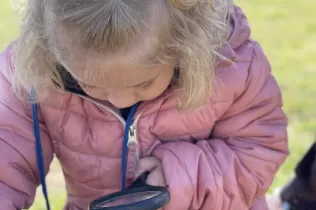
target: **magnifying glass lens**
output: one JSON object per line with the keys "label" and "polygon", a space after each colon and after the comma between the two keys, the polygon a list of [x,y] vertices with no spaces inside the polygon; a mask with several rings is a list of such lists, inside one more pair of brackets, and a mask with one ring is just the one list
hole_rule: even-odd
{"label": "magnifying glass lens", "polygon": [[145,200],[149,199],[158,195],[162,193],[158,191],[145,191],[143,192],[136,192],[129,194],[128,194],[113,198],[113,199],[105,201],[97,205],[98,208],[107,207],[111,207],[127,205]]}
{"label": "magnifying glass lens", "polygon": [[146,184],[145,180],[149,173],[150,172],[146,172],[141,175],[127,188],[120,191],[109,194],[99,198],[95,200],[89,205],[89,209],[94,210],[156,210],[161,208],[167,204],[170,199],[170,195],[167,187],[153,186]]}

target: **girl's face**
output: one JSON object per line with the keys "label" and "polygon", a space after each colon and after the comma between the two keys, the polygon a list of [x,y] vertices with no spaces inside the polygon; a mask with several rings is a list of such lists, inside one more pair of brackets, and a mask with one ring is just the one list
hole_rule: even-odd
{"label": "girl's face", "polygon": [[[106,58],[99,56],[91,56],[83,61],[67,63],[62,63],[66,68],[78,82],[81,87],[86,94],[94,98],[101,100],[106,100],[113,104],[116,108],[123,108],[131,106],[140,101],[144,101],[153,99],[159,96],[166,90],[170,83],[174,73],[174,64],[161,64],[150,68],[137,65],[127,61],[126,57],[115,55],[107,55]],[[84,63],[87,65],[82,65]]]}

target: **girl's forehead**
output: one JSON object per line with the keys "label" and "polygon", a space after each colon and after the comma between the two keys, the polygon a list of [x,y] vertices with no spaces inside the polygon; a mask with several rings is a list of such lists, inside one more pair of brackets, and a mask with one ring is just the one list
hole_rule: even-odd
{"label": "girl's forehead", "polygon": [[133,86],[135,85],[151,79],[165,69],[164,65],[153,64],[158,52],[155,41],[154,36],[148,34],[144,36],[135,38],[135,42],[129,47],[116,52],[98,53],[91,51],[80,50],[80,48],[73,50],[69,48],[71,56],[63,61],[60,59],[62,64],[65,66],[74,77],[88,84],[92,84],[96,83],[98,86],[106,84],[107,86],[116,87],[119,83],[119,86]]}
{"label": "girl's forehead", "polygon": [[88,59],[85,61],[72,62],[68,64],[65,64],[65,66],[70,73],[77,79],[81,82],[90,85],[101,87],[115,88],[118,87],[132,87],[153,79],[170,67],[168,67],[165,65],[159,65],[152,67],[148,67],[142,66],[128,62],[123,59],[107,57],[102,58],[98,58],[94,58]]}

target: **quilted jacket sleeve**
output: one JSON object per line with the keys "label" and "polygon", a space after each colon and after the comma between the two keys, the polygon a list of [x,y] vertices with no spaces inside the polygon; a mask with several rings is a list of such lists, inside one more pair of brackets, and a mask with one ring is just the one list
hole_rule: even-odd
{"label": "quilted jacket sleeve", "polygon": [[[37,186],[39,185],[39,179],[38,174],[32,123],[31,108],[29,104],[25,104],[16,98],[11,87],[11,68],[9,56],[9,48],[0,55],[0,141],[0,209],[5,210],[10,210],[23,209],[29,207],[32,203],[34,199]],[[46,131],[43,121],[40,118],[41,126],[41,131],[40,131],[44,156],[44,160],[46,167],[46,174],[48,169],[53,157],[53,152],[51,142]]]}
{"label": "quilted jacket sleeve", "polygon": [[227,111],[216,123],[209,139],[201,140],[194,144],[186,142],[178,142],[161,144],[152,152],[155,156],[162,160],[165,178],[171,194],[171,201],[165,209],[174,209],[189,210],[193,209],[208,210],[249,210],[255,205],[256,201],[260,200],[271,184],[275,174],[288,155],[287,136],[287,120],[282,108],[282,100],[280,90],[274,78],[270,72],[270,66],[259,46],[255,46],[251,63],[243,92],[237,98]]}

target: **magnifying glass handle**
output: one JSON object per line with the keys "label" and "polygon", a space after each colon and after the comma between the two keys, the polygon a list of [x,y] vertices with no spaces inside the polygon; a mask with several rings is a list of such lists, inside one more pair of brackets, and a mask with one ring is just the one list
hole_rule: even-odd
{"label": "magnifying glass handle", "polygon": [[150,172],[145,172],[141,174],[128,188],[129,189],[137,188],[147,186],[146,181],[148,176]]}

